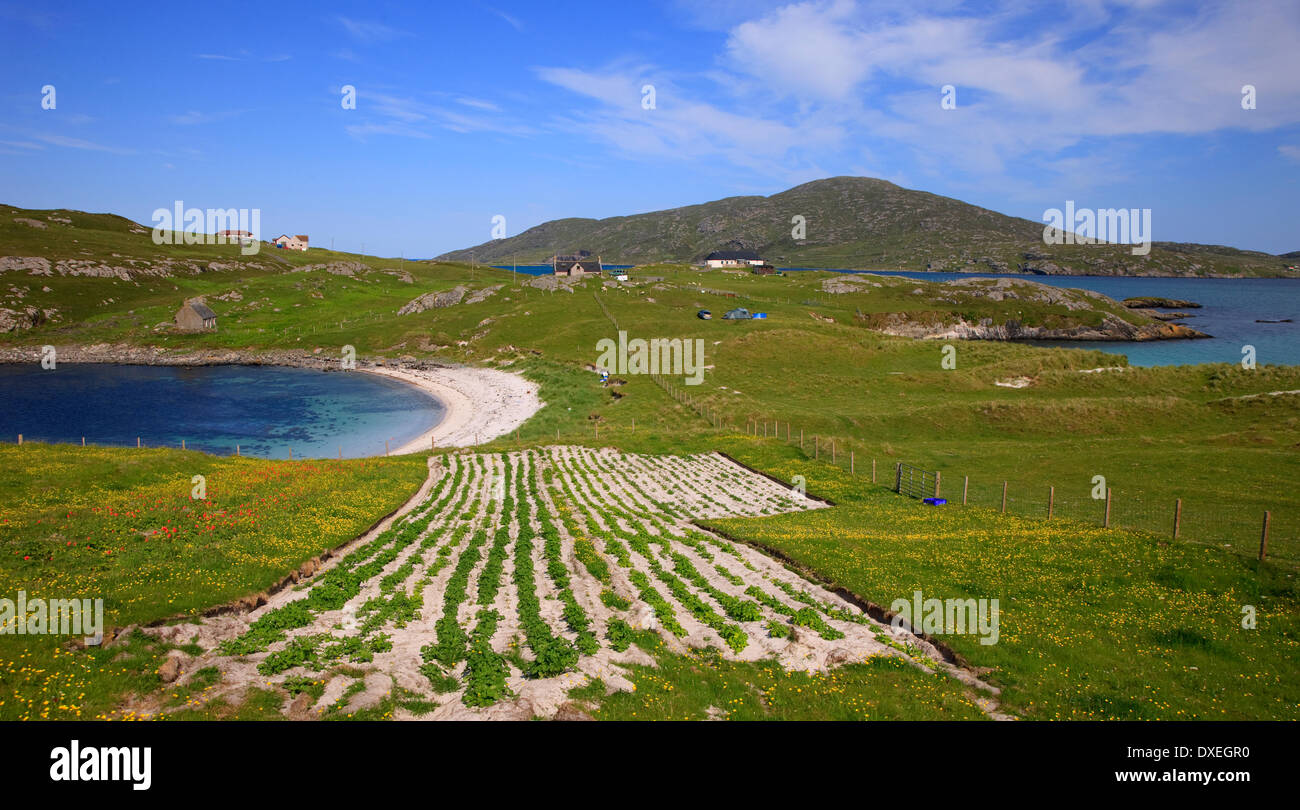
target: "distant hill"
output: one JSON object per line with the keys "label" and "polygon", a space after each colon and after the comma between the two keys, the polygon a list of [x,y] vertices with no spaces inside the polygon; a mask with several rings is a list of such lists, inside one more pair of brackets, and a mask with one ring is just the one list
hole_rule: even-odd
{"label": "distant hill", "polygon": [[[1043,223],[1009,216],[943,196],[903,188],[883,180],[859,177],[836,177],[807,183],[769,197],[743,196],[651,213],[602,219],[568,218],[543,223],[518,235],[443,254],[439,259],[493,263],[543,263],[553,256],[587,249],[608,263],[699,262],[712,250],[752,249],[779,266],[858,269],[943,270],[957,272],[1017,272],[1049,274],[1207,276],[1288,276],[1283,257],[1219,246],[1156,242],[1148,256],[1132,256],[1129,245],[1044,245]],[[801,215],[806,220],[806,239],[792,239],[792,218]]]}

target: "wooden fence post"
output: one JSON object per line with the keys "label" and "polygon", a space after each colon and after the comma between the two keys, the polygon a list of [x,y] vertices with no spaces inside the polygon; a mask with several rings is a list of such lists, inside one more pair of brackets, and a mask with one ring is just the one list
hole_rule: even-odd
{"label": "wooden fence post", "polygon": [[390,453],[389,440],[385,439],[385,454],[387,457]]}
{"label": "wooden fence post", "polygon": [[836,446],[835,441],[836,440],[832,439],[831,444],[831,448],[832,464],[836,464]]}
{"label": "wooden fence post", "polygon": [[183,450],[187,449],[186,447],[186,443],[185,439],[182,439],[182,448]]}
{"label": "wooden fence post", "polygon": [[850,473],[851,475],[855,474],[855,453],[851,449],[850,454]]}
{"label": "wooden fence post", "polygon": [[876,483],[876,460],[872,458],[871,477],[872,484]]}
{"label": "wooden fence post", "polygon": [[1173,539],[1177,540],[1179,537],[1181,521],[1182,499],[1176,499],[1174,516],[1173,535]]}
{"label": "wooden fence post", "polygon": [[963,484],[963,488],[962,505],[965,506],[967,505],[967,497],[968,493],[969,475],[964,476]]}
{"label": "wooden fence post", "polygon": [[138,450],[141,446],[141,440],[139,436],[137,438],[137,448]]}
{"label": "wooden fence post", "polygon": [[1107,486],[1106,494],[1104,528],[1109,528],[1111,520],[1112,492],[1111,488]]}
{"label": "wooden fence post", "polygon": [[1271,512],[1266,510],[1264,513],[1264,518],[1258,559],[1262,561],[1266,559],[1271,517]]}
{"label": "wooden fence post", "polygon": [[1002,491],[1001,512],[1004,515],[1006,511],[1007,495],[1007,481],[1004,480]]}
{"label": "wooden fence post", "polygon": [[895,492],[902,494],[901,493],[901,462],[896,462],[896,473]]}
{"label": "wooden fence post", "polygon": [[804,431],[801,426],[800,435],[800,449],[802,450],[804,447]]}
{"label": "wooden fence post", "polygon": [[1054,486],[1049,486],[1049,497],[1047,515],[1048,520],[1052,519],[1054,508]]}
{"label": "wooden fence post", "polygon": [[631,421],[632,426],[631,428],[631,432],[635,433],[635,418],[633,417]]}
{"label": "wooden fence post", "polygon": [[23,434],[19,433],[18,436],[18,445],[22,445],[23,441]]}
{"label": "wooden fence post", "polygon": [[240,445],[236,444],[236,457],[240,456]]}
{"label": "wooden fence post", "polygon": [[814,456],[815,460],[819,460],[819,449],[820,447],[819,436],[815,436],[814,439],[815,451]]}
{"label": "wooden fence post", "polygon": [[81,439],[81,444],[84,448],[85,444],[85,439],[84,435]]}

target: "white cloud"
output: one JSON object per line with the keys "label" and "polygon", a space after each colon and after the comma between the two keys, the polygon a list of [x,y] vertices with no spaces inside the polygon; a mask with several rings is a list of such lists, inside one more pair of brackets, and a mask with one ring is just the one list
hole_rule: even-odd
{"label": "white cloud", "polygon": [[190,110],[182,114],[169,115],[168,119],[171,123],[179,125],[197,125],[211,123],[239,116],[248,110],[235,110],[215,112],[203,112]]}
{"label": "white cloud", "polygon": [[[1162,134],[1200,135],[1231,129],[1265,131],[1300,122],[1300,14],[1293,0],[1259,0],[1247,6],[1218,1],[1193,7],[1154,0],[1078,0],[1051,11],[1017,0],[992,4],[975,16],[955,1],[921,0],[911,6],[849,0],[818,0],[788,4],[737,22],[735,6],[699,14],[730,19],[716,63],[681,79],[679,88],[658,87],[658,110],[640,111],[639,78],[661,72],[652,66],[615,65],[598,72],[556,66],[538,71],[544,80],[587,97],[595,104],[579,111],[585,128],[628,152],[690,159],[718,155],[751,168],[779,161],[790,170],[822,160],[845,158],[843,149],[891,144],[934,172],[992,175],[1031,166],[1045,174],[1097,181],[1077,164],[1123,175],[1129,146],[1115,139]],[[940,88],[949,83],[957,88],[958,110],[940,108]],[[1240,103],[1243,84],[1257,87],[1258,108],[1244,111]]]}
{"label": "white cloud", "polygon": [[[367,116],[367,120],[361,123],[348,125],[345,129],[352,137],[363,138],[368,135],[390,135],[419,138],[429,138],[433,129],[442,129],[463,134],[482,132],[516,135],[532,133],[534,128],[507,119],[498,106],[490,102],[466,97],[455,97],[455,103],[472,108],[476,112],[466,112],[443,105],[409,97],[383,93],[363,94],[359,92],[357,113]],[[368,117],[375,116],[383,120],[373,120]]]}
{"label": "white cloud", "polygon": [[525,29],[521,20],[503,11],[489,6],[485,7],[489,12],[503,20],[517,31],[521,32]]}
{"label": "white cloud", "polygon": [[379,22],[353,19],[340,15],[335,18],[345,31],[360,42],[369,43],[388,41],[409,35],[410,33]]}

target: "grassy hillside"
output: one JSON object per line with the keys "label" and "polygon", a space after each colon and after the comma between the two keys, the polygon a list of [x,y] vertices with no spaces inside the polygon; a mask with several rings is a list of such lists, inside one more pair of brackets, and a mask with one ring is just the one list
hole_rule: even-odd
{"label": "grassy hillside", "polygon": [[[1133,256],[1128,245],[1043,245],[1043,223],[1008,216],[943,196],[903,188],[879,179],[840,176],[811,182],[768,197],[734,197],[670,210],[596,220],[572,218],[549,221],[517,235],[445,254],[438,258],[461,261],[475,259],[496,264],[544,262],[554,255],[586,249],[609,263],[699,262],[710,252],[721,249],[753,249],[778,266],[860,269],[887,269],[1106,275],[1287,275],[1286,260],[1268,254],[1215,246],[1157,242],[1148,256]],[[807,223],[805,239],[794,240],[792,219],[798,215]]]}

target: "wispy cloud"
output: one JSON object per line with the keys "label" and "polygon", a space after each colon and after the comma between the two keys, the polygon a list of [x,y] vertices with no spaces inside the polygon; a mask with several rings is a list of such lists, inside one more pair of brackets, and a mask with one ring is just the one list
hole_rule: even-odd
{"label": "wispy cloud", "polygon": [[195,54],[195,58],[213,61],[257,61],[271,63],[289,61],[294,57],[287,54],[276,54],[260,57],[252,54],[245,50],[236,55],[213,53],[205,53]]}
{"label": "wispy cloud", "polygon": [[34,134],[30,137],[48,144],[61,147],[118,154],[133,154],[134,150],[104,145],[82,139],[53,134]]}
{"label": "wispy cloud", "polygon": [[497,105],[489,101],[467,97],[456,97],[455,103],[471,108],[473,112],[462,111],[445,104],[389,93],[375,93],[362,95],[359,91],[357,114],[365,116],[364,121],[346,126],[344,130],[354,137],[361,138],[370,135],[391,135],[427,139],[436,128],[463,134],[482,132],[516,135],[530,134],[536,130],[532,127],[520,124],[508,118]]}
{"label": "wispy cloud", "polygon": [[493,111],[500,111],[500,107],[494,103],[485,100],[469,97],[458,97],[455,102],[463,105],[479,109]]}
{"label": "wispy cloud", "polygon": [[521,32],[525,29],[523,22],[517,18],[505,12],[490,6],[485,6],[486,10],[503,20],[517,31]]}
{"label": "wispy cloud", "polygon": [[409,35],[409,33],[380,22],[354,19],[340,15],[335,18],[349,35],[363,43],[373,43],[393,40]]}
{"label": "wispy cloud", "polygon": [[186,126],[198,125],[211,123],[236,117],[248,111],[243,109],[213,112],[188,111],[182,114],[168,115],[168,120],[174,124]]}

